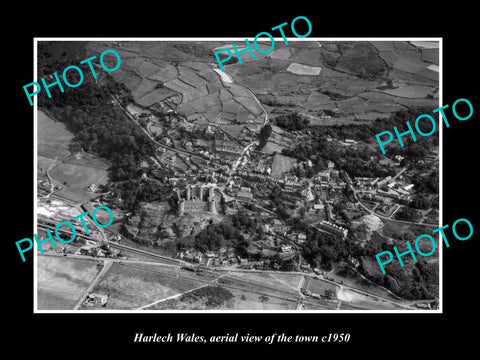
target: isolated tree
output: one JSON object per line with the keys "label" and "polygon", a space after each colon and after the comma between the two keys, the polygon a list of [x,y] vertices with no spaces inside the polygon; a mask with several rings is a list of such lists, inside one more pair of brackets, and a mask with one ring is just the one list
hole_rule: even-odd
{"label": "isolated tree", "polygon": [[333,290],[331,289],[326,289],[324,293],[325,294],[325,298],[328,300],[330,300],[333,296],[335,294]]}
{"label": "isolated tree", "polygon": [[269,301],[269,297],[265,295],[260,295],[262,296],[259,296],[260,301],[263,303],[267,302]]}

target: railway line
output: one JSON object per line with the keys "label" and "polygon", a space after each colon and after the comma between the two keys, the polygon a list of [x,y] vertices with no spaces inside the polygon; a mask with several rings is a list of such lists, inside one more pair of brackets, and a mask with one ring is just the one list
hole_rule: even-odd
{"label": "railway line", "polygon": [[[176,259],[166,256],[134,248],[126,245],[120,244],[114,242],[106,241],[99,240],[86,235],[82,234],[77,231],[75,238],[80,238],[91,241],[96,242],[103,242],[107,244],[112,248],[120,250],[124,250],[144,256],[146,256],[160,260],[163,262],[179,265],[185,265],[189,263]],[[44,229],[51,228],[45,224],[38,222],[37,226]],[[63,229],[59,232],[65,233],[72,234],[72,232],[68,230],[63,230]]]}

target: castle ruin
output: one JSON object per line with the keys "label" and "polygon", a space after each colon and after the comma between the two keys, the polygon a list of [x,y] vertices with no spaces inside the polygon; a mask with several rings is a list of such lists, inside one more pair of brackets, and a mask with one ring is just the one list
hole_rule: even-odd
{"label": "castle ruin", "polygon": [[188,185],[185,190],[182,197],[180,190],[176,189],[178,200],[178,212],[179,216],[190,213],[204,212],[217,213],[217,207],[214,190],[214,186],[200,185],[193,185],[195,186]]}

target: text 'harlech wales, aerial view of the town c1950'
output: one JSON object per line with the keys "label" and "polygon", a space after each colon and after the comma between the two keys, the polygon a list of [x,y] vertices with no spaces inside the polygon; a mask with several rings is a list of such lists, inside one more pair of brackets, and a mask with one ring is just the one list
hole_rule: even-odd
{"label": "text 'harlech wales, aerial view of the town c1950'", "polygon": [[[415,141],[404,135],[404,146],[393,140],[382,154],[374,134],[397,127],[402,131],[419,116],[439,107],[439,41],[330,41],[289,39],[288,46],[277,40],[274,50],[265,55],[253,48],[255,59],[245,50],[241,64],[234,55],[220,69],[213,52],[236,44],[238,51],[247,45],[237,38],[222,42],[205,39],[58,41],[37,39],[38,76],[53,84],[55,73],[75,63],[86,73],[80,87],[50,87],[51,98],[42,93],[37,96],[37,238],[47,239],[46,229],[103,205],[111,209],[114,220],[106,229],[96,226],[90,216],[85,217],[91,232],[87,235],[81,221],[74,221],[77,237],[69,244],[45,242],[36,255],[36,310],[193,311],[423,311],[440,309],[439,252],[415,261],[407,256],[386,266],[383,275],[374,255],[396,246],[401,253],[407,251],[406,243],[439,227],[439,132]],[[78,65],[84,59],[101,54],[111,48],[122,58],[120,67],[109,73],[93,62],[97,77],[90,76],[89,64]],[[114,67],[115,57],[105,57],[105,66]],[[72,233],[62,228],[59,235],[68,238]],[[270,42],[261,40],[257,46],[270,48]],[[103,215],[108,222],[107,212],[98,212],[99,223]],[[78,73],[70,72],[71,84]]]}

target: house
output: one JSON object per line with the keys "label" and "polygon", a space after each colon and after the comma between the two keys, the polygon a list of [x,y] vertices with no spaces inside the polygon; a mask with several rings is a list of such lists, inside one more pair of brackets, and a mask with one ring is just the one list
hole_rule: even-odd
{"label": "house", "polygon": [[245,200],[252,200],[253,198],[253,194],[249,191],[245,191],[239,190],[236,195],[238,199],[239,198]]}
{"label": "house", "polygon": [[318,177],[321,183],[322,182],[329,182],[330,180],[330,172],[326,171],[323,171],[318,173]]}
{"label": "house", "polygon": [[343,239],[346,238],[347,234],[348,234],[348,230],[342,227],[327,221],[323,221],[319,224],[319,228],[320,228],[337,236],[339,236],[343,238]]}
{"label": "house", "polygon": [[414,186],[414,184],[411,184],[406,186],[403,188],[405,191],[410,191]]}
{"label": "house", "polygon": [[97,245],[87,244],[78,249],[75,254],[76,255],[80,255],[95,256],[97,252]]}
{"label": "house", "polygon": [[291,252],[292,251],[292,247],[293,246],[289,245],[282,244],[281,249],[283,253]]}
{"label": "house", "polygon": [[308,187],[303,190],[302,190],[301,194],[302,198],[306,199],[306,201],[313,201],[315,198],[310,188],[311,187]]}
{"label": "house", "polygon": [[300,267],[300,269],[305,270],[310,270],[311,268],[312,267],[308,264],[301,264]]}
{"label": "house", "polygon": [[305,233],[299,233],[297,236],[297,241],[300,243],[302,243],[306,241],[307,237]]}
{"label": "house", "polygon": [[388,184],[387,183],[387,187],[391,189],[395,186],[396,182],[394,181],[392,182]]}
{"label": "house", "polygon": [[95,293],[92,293],[88,294],[84,301],[83,305],[88,306],[105,306],[108,300],[108,295],[103,295]]}

